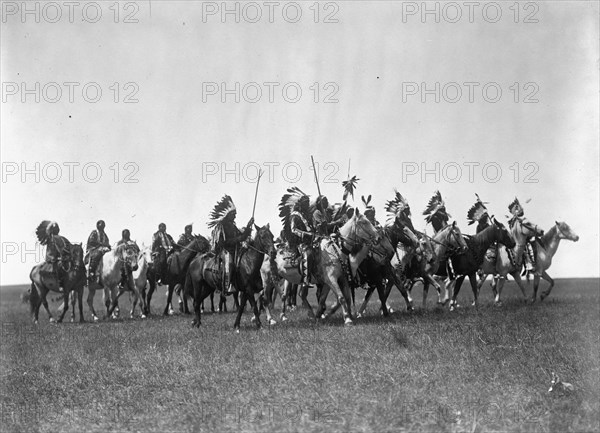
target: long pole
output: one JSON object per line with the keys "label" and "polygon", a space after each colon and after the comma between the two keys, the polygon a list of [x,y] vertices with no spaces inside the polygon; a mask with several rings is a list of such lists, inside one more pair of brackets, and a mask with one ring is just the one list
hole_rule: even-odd
{"label": "long pole", "polygon": [[[319,184],[318,179],[317,172],[313,156],[311,154],[311,159],[315,176],[315,181],[317,185],[318,192],[319,198],[321,197],[321,193]],[[327,221],[329,220],[328,215],[324,208],[323,207],[322,200],[319,200],[319,204],[324,220]]]}
{"label": "long pole", "polygon": [[263,172],[264,171],[260,170],[259,173],[256,186],[255,193],[253,209],[252,214],[252,219],[254,219],[256,202],[257,200],[257,196],[260,179],[261,179]]}

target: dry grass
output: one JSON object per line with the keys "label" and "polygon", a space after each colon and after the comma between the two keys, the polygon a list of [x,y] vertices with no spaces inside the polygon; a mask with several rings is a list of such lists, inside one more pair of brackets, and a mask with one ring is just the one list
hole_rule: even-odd
{"label": "dry grass", "polygon": [[[191,317],[180,316],[55,325],[48,323],[45,312],[40,312],[40,325],[35,327],[19,298],[24,287],[0,289],[2,402],[2,431],[19,432],[143,431],[162,432],[237,431],[297,431],[306,432],[357,431],[434,431],[445,432],[600,431],[599,337],[600,333],[598,280],[560,280],[548,300],[531,306],[520,303],[514,284],[506,285],[503,308],[492,307],[489,289],[484,289],[480,308],[464,307],[454,313],[435,308],[432,294],[427,311],[394,313],[388,320],[378,316],[376,301],[371,302],[366,319],[359,319],[355,327],[344,327],[339,313],[326,324],[316,325],[300,310],[293,312],[288,322],[256,332],[246,313],[239,336],[232,331],[234,314],[205,314],[200,330],[190,329]],[[552,370],[577,388],[570,394],[547,394]],[[462,288],[461,304],[469,305],[469,290]],[[152,304],[157,313],[164,300],[162,292]],[[404,308],[395,292],[392,306]],[[412,294],[420,300],[420,288]]]}

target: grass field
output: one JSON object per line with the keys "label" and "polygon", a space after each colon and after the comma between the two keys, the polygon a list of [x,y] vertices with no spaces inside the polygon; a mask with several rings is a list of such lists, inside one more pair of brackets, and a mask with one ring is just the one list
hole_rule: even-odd
{"label": "grass field", "polygon": [[[204,314],[201,330],[190,328],[191,317],[181,315],[83,323],[50,324],[42,308],[38,327],[31,323],[28,306],[19,302],[23,287],[0,288],[2,432],[64,432],[144,431],[159,432],[249,431],[331,432],[336,431],[536,432],[600,431],[600,351],[599,281],[595,279],[559,280],[550,297],[542,303],[522,304],[515,285],[508,282],[503,293],[504,307],[493,307],[490,287],[485,285],[478,310],[470,306],[471,291],[464,286],[458,301],[463,307],[454,312],[434,307],[436,296],[430,293],[428,310],[420,310],[421,288],[412,291],[417,309],[414,313],[396,312],[389,319],[378,316],[375,295],[364,319],[357,319],[355,327],[344,327],[340,312],[324,324],[314,324],[301,309],[291,312],[289,321],[257,332],[245,313],[240,334],[233,333],[234,314]],[[552,370],[576,387],[573,393],[548,393]],[[152,301],[155,314],[164,306],[164,290]],[[396,290],[391,301],[395,310],[405,310]],[[101,306],[101,296],[97,296],[97,312]],[[87,305],[83,309],[89,321]]]}

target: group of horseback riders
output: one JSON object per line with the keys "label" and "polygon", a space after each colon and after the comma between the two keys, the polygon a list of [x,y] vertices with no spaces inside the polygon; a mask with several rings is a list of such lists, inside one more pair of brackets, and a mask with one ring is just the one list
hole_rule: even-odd
{"label": "group of horseback riders", "polygon": [[[278,244],[289,253],[288,258],[291,263],[299,268],[303,284],[309,284],[313,268],[315,246],[325,237],[335,237],[339,228],[351,218],[354,210],[345,203],[332,206],[324,195],[319,195],[313,200],[296,188],[290,188],[283,197],[279,207],[283,225]],[[230,196],[226,195],[214,206],[208,225],[212,230],[211,237],[212,253],[219,257],[222,274],[222,288],[225,293],[236,292],[234,273],[237,262],[251,233],[254,222],[252,217],[241,230],[236,224],[237,210]],[[397,192],[397,199],[388,202],[386,210],[393,217],[393,222],[399,230],[399,241],[404,253],[399,263],[401,271],[414,259],[421,260],[427,257],[421,242],[423,235],[414,228],[408,202]],[[46,262],[49,266],[48,273],[52,273],[61,285],[70,262],[70,242],[59,234],[60,229],[56,222],[44,221],[37,227],[36,234],[41,244],[46,246]],[[89,263],[88,282],[99,282],[98,268],[104,254],[112,249],[103,220],[99,220],[87,240],[85,261]],[[166,224],[160,223],[152,239],[152,256],[167,258],[174,252],[184,248],[193,241],[192,224],[188,224],[176,243],[166,230]],[[431,199],[423,214],[436,233],[447,226],[450,217],[438,190]],[[508,207],[512,217],[509,221],[509,227],[522,226],[534,233],[537,238],[544,232],[526,218],[519,200],[515,198]],[[484,203],[477,197],[477,201],[469,210],[467,216],[470,224],[477,223],[477,234],[492,222]],[[530,238],[523,248],[523,255],[511,258],[516,265],[526,264],[526,272],[535,268],[535,252]],[[363,195],[364,214],[380,234],[384,229],[377,220],[375,209],[370,203],[371,195],[366,200]],[[125,244],[139,250],[128,229],[124,229],[116,247]],[[159,277],[164,274],[159,268],[156,273]]]}

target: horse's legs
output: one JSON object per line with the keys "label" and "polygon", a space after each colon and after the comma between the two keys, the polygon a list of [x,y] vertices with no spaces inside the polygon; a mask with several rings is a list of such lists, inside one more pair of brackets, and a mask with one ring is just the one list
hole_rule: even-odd
{"label": "horse's legs", "polygon": [[478,293],[477,274],[473,273],[468,275],[472,290],[474,298],[472,305],[476,307],[477,307],[478,299]]}
{"label": "horse's legs", "polygon": [[[364,299],[357,313],[357,318],[361,318],[372,295],[375,289],[376,288],[369,284],[367,291],[366,291]],[[380,299],[382,298],[382,295],[379,290],[379,287],[377,287]],[[383,302],[382,307],[382,309],[385,305],[384,301],[381,302]],[[385,311],[386,311],[387,314],[387,308]]]}
{"label": "horse's legs", "polygon": [[154,292],[156,289],[156,281],[153,275],[152,277],[148,279],[149,288],[148,291],[146,299],[146,307],[147,309],[146,314],[149,315],[151,314],[151,306],[150,308],[152,296]]}
{"label": "horse's legs", "polygon": [[64,292],[63,297],[63,307],[57,321],[58,323],[62,323],[63,320],[66,313],[68,309],[70,298],[69,300],[69,296],[70,292],[63,288]]}
{"label": "horse's legs", "polygon": [[233,294],[234,304],[234,308],[236,311],[240,309],[239,292],[234,292]]}
{"label": "horse's legs", "polygon": [[541,301],[542,301],[549,295],[551,291],[554,286],[554,281],[545,270],[542,274],[542,278],[547,281],[548,281],[550,285],[546,291],[542,293],[540,297]]}
{"label": "horse's legs", "polygon": [[274,325],[277,323],[272,317],[271,313],[271,309],[274,309],[274,302],[275,298],[274,294],[275,290],[275,286],[273,282],[269,282],[264,289],[263,294],[260,298],[264,301],[264,308],[266,313],[267,321],[268,325]]}
{"label": "horse's legs", "polygon": [[338,283],[337,278],[330,274],[328,277],[329,282],[329,286],[336,296],[338,303],[341,305],[345,320],[345,324],[351,324],[353,323],[352,319],[351,306],[350,288],[344,277],[342,280],[342,288]]}
{"label": "horse's legs", "polygon": [[214,292],[213,290],[210,294],[211,312],[212,313],[216,312],[215,311],[214,298]]}
{"label": "horse's legs", "polygon": [[[107,318],[110,318],[111,315],[115,309],[118,305],[118,300],[120,296],[124,293],[125,293],[125,288],[119,287],[118,292],[112,301],[111,303],[109,300],[110,304],[110,305],[107,311]],[[112,294],[112,289],[111,292]]]}
{"label": "horse's legs", "polygon": [[537,274],[535,274],[534,277],[534,285],[533,294],[531,300],[532,303],[536,301],[538,289],[539,287],[541,276]]}
{"label": "horse's legs", "polygon": [[[307,299],[308,291],[308,284],[304,283],[301,286],[300,291],[300,295],[302,303],[302,306],[308,310],[308,314],[310,318],[315,318],[315,314],[312,307],[308,301]],[[320,315],[316,316],[320,318]]]}
{"label": "horse's legs", "polygon": [[282,310],[280,316],[281,320],[283,321],[287,320],[286,314],[290,295],[291,283],[284,279],[275,285],[275,289],[279,292],[282,304]]}
{"label": "horse's legs", "polygon": [[77,298],[79,310],[79,314],[80,320],[81,323],[85,322],[84,316],[83,313],[83,294],[84,288],[82,285],[77,292]]}
{"label": "horse's legs", "polygon": [[235,321],[234,326],[234,330],[236,330],[239,334],[239,330],[241,319],[241,317],[247,301],[248,296],[246,292],[244,290],[241,295],[241,303],[237,310],[236,320]]}
{"label": "horse's legs", "polygon": [[164,316],[173,315],[172,302],[174,288],[174,285],[170,282],[168,285],[168,290],[167,301],[163,314]]}
{"label": "horse's legs", "polygon": [[94,298],[96,290],[93,286],[94,283],[91,283],[88,287],[88,292],[87,301],[88,307],[92,314],[92,319],[93,321],[97,321],[99,320],[95,311],[93,303],[94,303]]}
{"label": "horse's legs", "polygon": [[[255,288],[251,286],[250,291],[250,292],[247,296],[254,313],[257,329],[261,327],[260,316],[260,314],[256,300],[254,296],[254,290]],[[269,314],[270,316],[270,313],[267,305],[266,310],[268,315]]]}
{"label": "horse's legs", "polygon": [[465,275],[460,275],[454,280],[450,280],[449,284],[453,284],[454,282],[452,298],[450,306],[450,310],[452,311],[456,308],[459,307],[456,300],[458,295],[460,291],[460,288],[465,278]]}
{"label": "horse's legs", "polygon": [[482,287],[486,280],[489,275],[490,274],[482,273],[478,283],[477,284],[477,292],[479,296],[481,288]]}
{"label": "horse's legs", "polygon": [[326,300],[330,290],[328,285],[323,285],[318,292],[318,305],[317,309],[316,314],[315,313],[317,319],[324,318],[323,314],[326,308]]}

